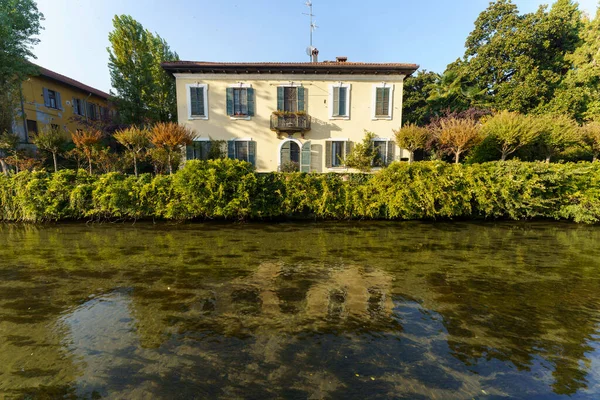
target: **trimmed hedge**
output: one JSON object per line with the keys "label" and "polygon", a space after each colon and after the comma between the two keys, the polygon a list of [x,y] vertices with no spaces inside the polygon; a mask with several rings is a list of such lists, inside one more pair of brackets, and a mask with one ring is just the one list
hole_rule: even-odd
{"label": "trimmed hedge", "polygon": [[255,173],[249,163],[226,159],[211,161],[192,161],[172,176],[141,175],[137,177],[114,173],[96,176],[80,171],[64,170],[57,173],[37,172],[22,172],[13,176],[0,176],[0,220],[36,222],[70,220],[164,219],[168,220],[223,219],[245,220],[278,218],[428,220],[460,218],[483,219],[521,219],[544,218],[572,220],[577,222],[594,223],[600,219],[600,163],[550,164],[512,161],[465,165],[457,165],[440,162],[395,163],[375,174],[349,174]]}

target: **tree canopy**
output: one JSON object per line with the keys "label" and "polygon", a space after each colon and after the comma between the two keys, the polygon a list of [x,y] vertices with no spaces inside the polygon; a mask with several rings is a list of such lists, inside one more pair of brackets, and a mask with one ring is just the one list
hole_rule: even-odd
{"label": "tree canopy", "polygon": [[112,85],[116,92],[115,96],[120,115],[124,123],[128,124],[143,125],[155,122],[164,122],[176,120],[175,81],[161,68],[161,62],[179,60],[178,54],[172,51],[165,40],[158,35],[147,30],[138,22],[130,16],[122,15],[113,17],[114,30],[108,35],[111,46],[107,49],[109,54],[109,67]]}

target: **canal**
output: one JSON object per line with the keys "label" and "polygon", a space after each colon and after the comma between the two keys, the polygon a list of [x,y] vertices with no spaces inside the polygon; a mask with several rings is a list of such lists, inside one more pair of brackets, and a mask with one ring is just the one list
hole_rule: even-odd
{"label": "canal", "polygon": [[0,225],[0,398],[241,398],[356,399],[379,398],[433,399],[596,399],[600,398],[600,227],[548,222],[512,223],[429,223],[356,222],[346,223],[219,224],[112,224]]}

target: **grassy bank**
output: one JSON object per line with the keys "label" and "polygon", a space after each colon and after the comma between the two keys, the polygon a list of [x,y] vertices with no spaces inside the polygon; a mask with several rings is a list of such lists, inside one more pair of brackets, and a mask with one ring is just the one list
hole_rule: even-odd
{"label": "grassy bank", "polygon": [[0,220],[35,222],[69,220],[116,220],[159,219],[174,220],[219,219],[242,220],[280,218],[335,219],[420,219],[429,220],[458,218],[465,219],[521,219],[544,218],[572,220],[576,222],[595,223],[600,219],[600,163],[550,164],[512,161],[465,165],[453,165],[441,162],[396,163],[375,174],[325,174],[279,173],[257,174],[249,163],[226,159],[206,162],[192,161],[172,176],[129,176],[118,173],[90,175],[84,171],[63,170],[57,173],[24,172],[11,176],[0,176]]}

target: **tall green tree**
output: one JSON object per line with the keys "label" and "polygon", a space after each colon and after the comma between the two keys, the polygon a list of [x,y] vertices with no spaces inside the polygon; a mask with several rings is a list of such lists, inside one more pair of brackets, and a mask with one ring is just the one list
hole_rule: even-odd
{"label": "tall green tree", "polygon": [[533,13],[521,15],[516,6],[509,0],[496,0],[476,20],[475,27],[466,40],[466,50],[459,74],[471,85],[485,90],[493,100],[493,106],[498,109],[526,113],[532,111],[550,101],[564,74],[569,69],[570,63],[567,56],[574,52],[580,40],[579,36],[582,25],[581,14],[576,4],[570,0],[557,0],[549,11],[544,5]]}
{"label": "tall green tree", "polygon": [[175,94],[175,82],[160,66],[161,62],[178,60],[178,55],[171,51],[165,40],[147,30],[138,22],[130,16],[122,15],[113,17],[114,30],[108,35],[111,46],[107,49],[109,53],[109,68],[111,76],[112,85],[116,91],[115,96],[120,115],[124,123],[140,125],[175,120],[176,101]]}
{"label": "tall green tree", "polygon": [[429,87],[435,83],[439,75],[433,72],[423,70],[418,72],[417,75],[409,77],[404,81],[403,92],[403,110],[402,114],[403,120],[403,124],[410,123],[420,126],[427,125],[435,112],[428,101],[429,95]]}
{"label": "tall green tree", "polygon": [[43,14],[38,11],[37,6],[34,0],[1,0],[0,5],[0,127],[0,133],[11,130],[13,118],[15,114],[19,85],[27,76],[36,73],[36,68],[26,58],[36,58],[31,49],[40,41],[35,36],[39,34],[42,28],[40,23],[43,19]]}

